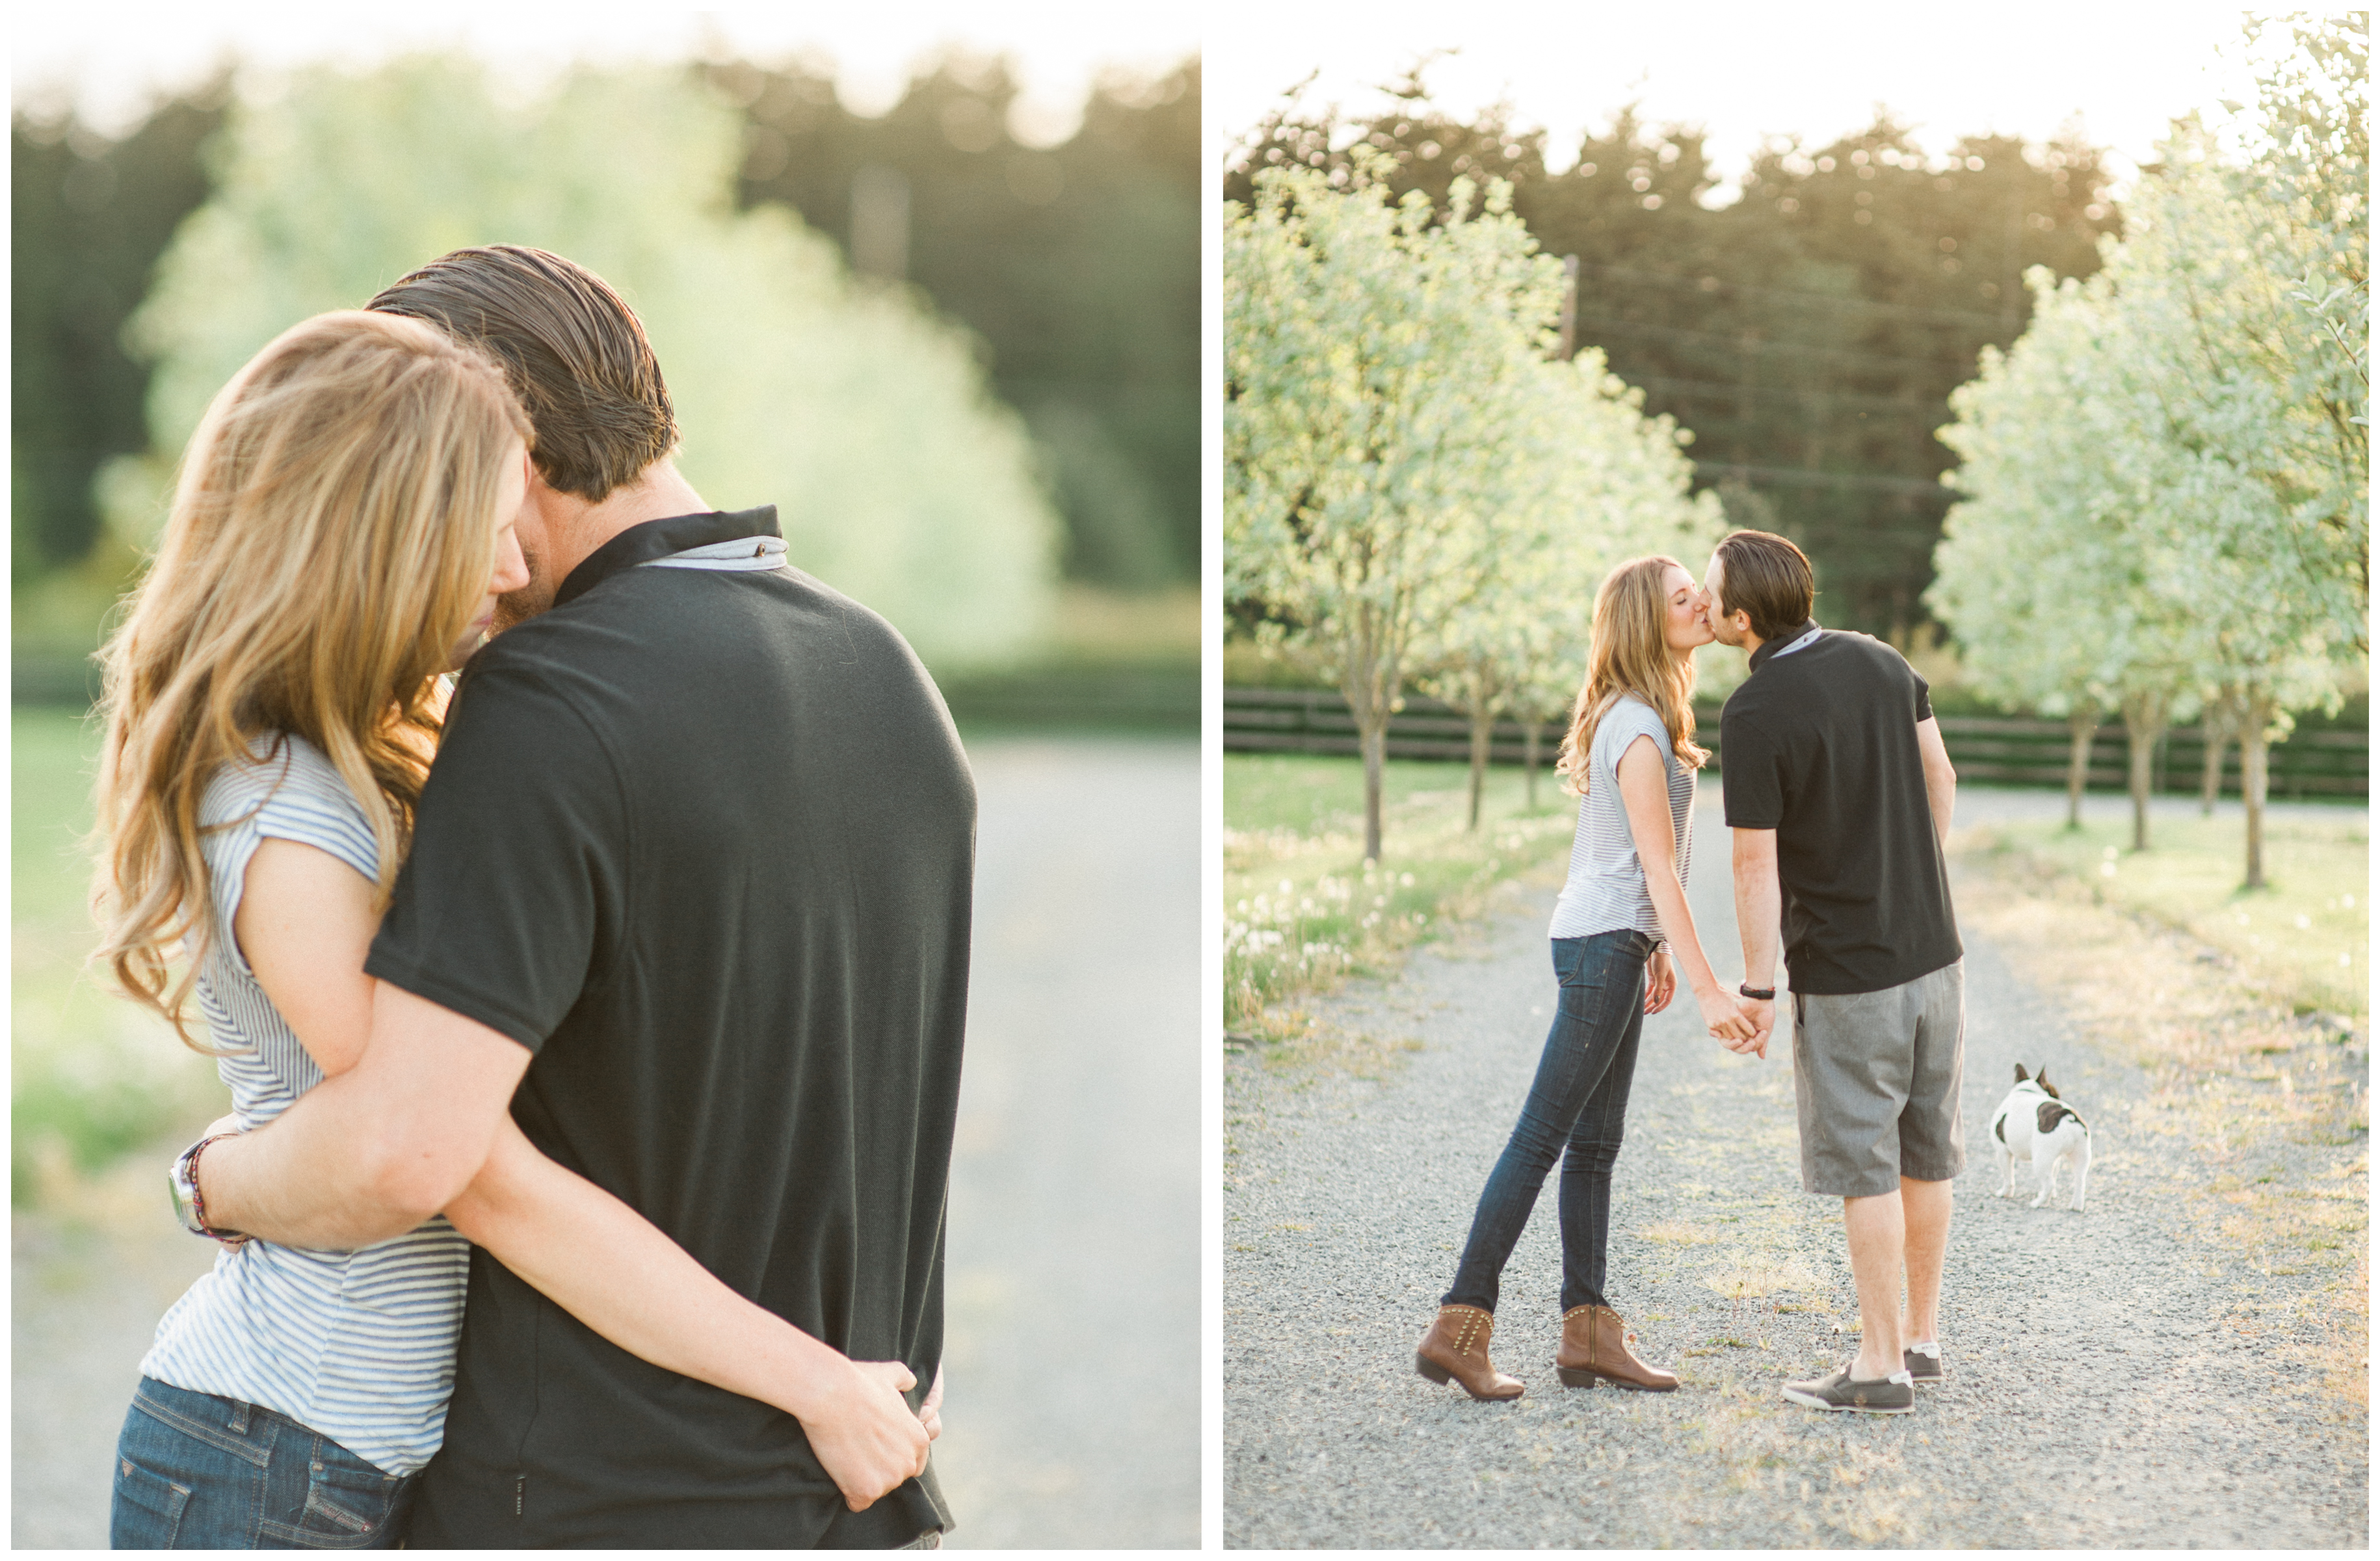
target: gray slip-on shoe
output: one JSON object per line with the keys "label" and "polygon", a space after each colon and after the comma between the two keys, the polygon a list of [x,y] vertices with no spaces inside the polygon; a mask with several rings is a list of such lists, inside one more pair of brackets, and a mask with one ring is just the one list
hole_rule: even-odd
{"label": "gray slip-on shoe", "polygon": [[1785,1384],[1782,1396],[1789,1401],[1819,1410],[1879,1414],[1912,1413],[1916,1396],[1911,1373],[1904,1370],[1879,1380],[1853,1380],[1847,1366],[1815,1380]]}
{"label": "gray slip-on shoe", "polygon": [[1947,1367],[1937,1346],[1931,1354],[1916,1349],[1906,1349],[1903,1354],[1904,1368],[1911,1376],[1913,1385],[1938,1384],[1947,1379]]}

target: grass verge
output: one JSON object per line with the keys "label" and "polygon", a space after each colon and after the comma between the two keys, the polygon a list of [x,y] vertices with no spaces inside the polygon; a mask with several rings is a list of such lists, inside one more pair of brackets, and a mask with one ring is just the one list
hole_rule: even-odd
{"label": "grass verge", "polygon": [[2099,903],[2159,921],[2240,961],[2244,978],[2295,1012],[2364,1016],[2369,1006],[2368,812],[2342,808],[2266,816],[2265,855],[2269,887],[2251,892],[2238,887],[2244,873],[2242,822],[2236,814],[2211,818],[2158,816],[2152,821],[2151,850],[2132,853],[2129,820],[2090,823],[2070,832],[2056,819],[1994,824],[1973,836],[1972,849],[2022,856],[2034,871],[2076,881]]}
{"label": "grass verge", "polygon": [[1477,914],[1499,884],[1561,867],[1573,827],[1576,803],[1541,771],[1532,809],[1522,774],[1506,768],[1488,771],[1478,830],[1467,829],[1468,773],[1462,765],[1393,761],[1384,767],[1383,859],[1375,866],[1363,861],[1362,768],[1356,758],[1232,754],[1224,756],[1224,972],[1227,1030],[1236,1044],[1291,1042],[1310,1036],[1315,1025],[1300,1000],[1328,992],[1350,974],[1383,974],[1394,969],[1403,951]]}
{"label": "grass verge", "polygon": [[184,1128],[200,1127],[222,1109],[223,1093],[211,1062],[182,1046],[164,1025],[113,993],[86,961],[97,940],[86,909],[91,867],[79,844],[91,826],[91,786],[99,733],[76,712],[19,707],[12,712],[12,1201],[16,1204],[65,1202],[75,1185],[128,1151]]}
{"label": "grass verge", "polygon": [[[1989,939],[2098,1046],[2146,1072],[2151,1091],[2119,1130],[2158,1148],[2140,1163],[2176,1166],[2168,1189],[2185,1241],[2231,1284],[2234,1300],[2225,1325],[2269,1342],[2284,1380],[2318,1384],[2361,1416],[2368,1401],[2368,1027],[2333,1012],[2306,1013],[2302,966],[2276,958],[2270,945],[2217,944],[2199,933],[2184,861],[2166,870],[2166,898],[2133,898],[2121,866],[2113,880],[2071,870],[2087,853],[2009,848],[2005,833],[1976,830],[1952,836],[1953,854],[1964,868],[1958,900],[1962,925]],[[2365,850],[2332,840],[2342,880],[2363,885]],[[2319,895],[2323,881],[2303,865],[2280,878],[2280,894]],[[2216,891],[2199,888],[2199,908]]]}

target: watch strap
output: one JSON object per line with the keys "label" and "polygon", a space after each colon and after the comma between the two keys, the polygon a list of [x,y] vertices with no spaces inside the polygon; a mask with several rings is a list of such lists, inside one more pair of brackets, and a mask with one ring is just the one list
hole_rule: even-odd
{"label": "watch strap", "polygon": [[1776,988],[1761,989],[1753,989],[1747,982],[1740,984],[1739,992],[1742,996],[1757,1001],[1774,1001],[1777,995]]}

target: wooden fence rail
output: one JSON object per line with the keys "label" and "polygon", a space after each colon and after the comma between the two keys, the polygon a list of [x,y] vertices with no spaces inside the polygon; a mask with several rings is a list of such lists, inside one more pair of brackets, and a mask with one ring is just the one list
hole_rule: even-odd
{"label": "wooden fence rail", "polygon": [[[1222,741],[1227,751],[1354,754],[1359,750],[1354,721],[1339,693],[1325,690],[1226,688]],[[2064,786],[2070,737],[2064,722],[2010,717],[1941,716],[1944,741],[1962,778],[1980,783]],[[2270,792],[2274,797],[2368,796],[2368,733],[2362,730],[2301,731],[2270,750]],[[1404,710],[1391,719],[1386,747],[1390,757],[1466,761],[1469,751],[1468,718],[1434,700],[1409,696]],[[2201,785],[2205,738],[2201,727],[2170,729],[2158,743],[2153,772],[2155,789],[2193,794]],[[2120,723],[2102,726],[2095,736],[2087,783],[2096,789],[2120,789],[2128,783],[2128,742]],[[1524,727],[1513,720],[1495,726],[1490,746],[1491,762],[1518,765],[1524,757]],[[1697,708],[1698,740],[1718,753],[1718,712],[1716,706]],[[1550,722],[1541,729],[1540,762],[1550,764],[1561,739],[1561,724]],[[2222,787],[2228,796],[2239,792],[2239,758],[2236,744],[2225,754]]]}

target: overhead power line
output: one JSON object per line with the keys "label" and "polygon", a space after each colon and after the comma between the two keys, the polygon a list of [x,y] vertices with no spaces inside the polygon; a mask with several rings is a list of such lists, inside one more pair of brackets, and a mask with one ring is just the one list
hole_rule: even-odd
{"label": "overhead power line", "polygon": [[1830,472],[1730,462],[1695,462],[1696,478],[1712,482],[1734,478],[1749,482],[1767,482],[1790,485],[1839,487],[1927,497],[1951,504],[1961,495],[1938,482],[1909,477],[1865,473]]}
{"label": "overhead power line", "polygon": [[1793,358],[1818,358],[1900,368],[1914,368],[1959,374],[1962,380],[1973,375],[1976,361],[1972,354],[1961,360],[1902,357],[1783,343],[1606,318],[1582,318],[1579,323],[1581,340],[1592,344],[1597,332],[1711,345],[1740,355]]}
{"label": "overhead power line", "polygon": [[1743,385],[1723,382],[1692,380],[1638,374],[1626,382],[1667,394],[1704,396],[1718,400],[1737,397],[1800,404],[1819,401],[1903,415],[1939,419],[1945,410],[1939,398],[1918,400],[1835,391]]}
{"label": "overhead power line", "polygon": [[1659,287],[1711,297],[1730,295],[1771,298],[1909,322],[1971,326],[1996,336],[2005,326],[1999,314],[1885,303],[1801,290],[1767,287],[1708,278],[1585,262],[1581,262],[1582,270],[1635,284]]}

